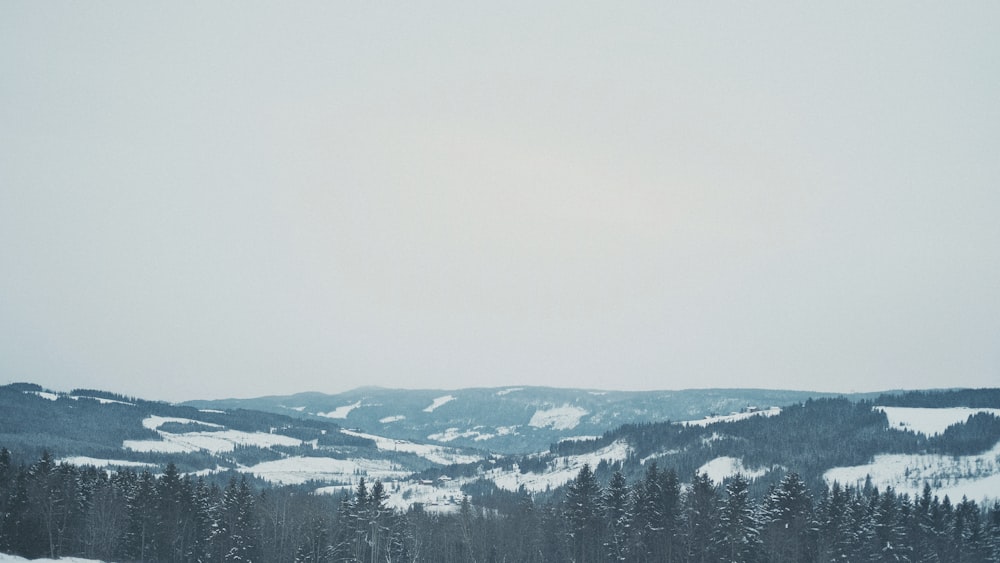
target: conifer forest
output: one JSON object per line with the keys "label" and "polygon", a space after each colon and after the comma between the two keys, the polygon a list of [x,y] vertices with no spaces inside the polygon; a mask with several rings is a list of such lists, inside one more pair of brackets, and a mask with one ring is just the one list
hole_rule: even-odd
{"label": "conifer forest", "polygon": [[224,485],[181,473],[172,464],[160,475],[129,470],[112,471],[56,462],[48,454],[29,464],[15,463],[7,450],[0,451],[0,551],[28,557],[84,557],[107,561],[189,562],[255,561],[268,562],[540,562],[741,562],[898,561],[975,562],[1000,561],[1000,502],[985,507],[969,499],[938,498],[928,486],[918,498],[871,486],[810,488],[796,473],[789,473],[756,499],[746,478],[736,475],[718,486],[705,475],[695,474],[688,485],[673,469],[650,464],[642,477],[632,484],[618,471],[603,485],[586,465],[567,487],[540,501],[522,491],[494,499],[489,508],[471,504],[467,496],[449,513],[426,510],[418,504],[404,512],[387,508],[385,484],[360,479],[353,491],[338,495],[315,495],[297,488],[262,486],[234,476]]}

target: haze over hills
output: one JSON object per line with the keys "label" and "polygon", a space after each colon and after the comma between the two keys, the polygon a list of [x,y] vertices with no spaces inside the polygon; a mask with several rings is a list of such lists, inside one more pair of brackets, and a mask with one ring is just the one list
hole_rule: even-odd
{"label": "haze over hills", "polygon": [[445,508],[466,493],[477,500],[501,490],[545,495],[570,481],[586,463],[605,481],[615,469],[635,480],[654,461],[686,478],[699,471],[719,483],[738,472],[750,477],[758,492],[792,470],[816,487],[836,480],[860,485],[867,477],[900,490],[918,491],[925,483],[953,495],[989,496],[1000,480],[996,448],[1000,445],[1000,390],[960,390],[840,397],[797,391],[741,390],[691,390],[642,393],[527,387],[441,391],[362,388],[336,395],[313,393],[228,401],[197,401],[182,405],[148,401],[96,390],[50,391],[29,383],[0,386],[0,443],[27,462],[47,451],[60,460],[81,464],[160,471],[171,462],[183,472],[224,480],[228,474],[243,474],[276,484],[295,485],[326,493],[348,490],[361,476],[391,483],[391,505],[404,509],[414,502]]}
{"label": "haze over hills", "polygon": [[[337,394],[307,393],[246,399],[187,401],[184,405],[213,409],[244,408],[318,420],[332,420],[346,427],[393,438],[431,442],[511,454],[521,454],[546,450],[550,444],[572,437],[597,436],[622,424],[667,421],[688,421],[747,410],[794,404],[812,398],[832,397],[838,394],[800,391],[751,389],[702,389],[651,391],[624,391],[519,386],[513,387],[437,390],[417,389],[411,390],[364,387]],[[853,400],[877,397],[876,393],[848,395]]]}

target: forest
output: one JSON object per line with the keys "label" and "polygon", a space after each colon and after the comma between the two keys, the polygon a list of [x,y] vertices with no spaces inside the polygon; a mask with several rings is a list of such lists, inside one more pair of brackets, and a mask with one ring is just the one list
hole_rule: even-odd
{"label": "forest", "polygon": [[745,478],[736,476],[717,486],[705,475],[695,474],[686,485],[674,469],[649,464],[643,476],[631,483],[618,471],[603,486],[589,466],[584,466],[570,484],[541,502],[522,491],[503,496],[488,509],[461,498],[452,512],[440,513],[415,505],[405,512],[389,509],[385,484],[360,480],[353,492],[339,496],[316,495],[303,488],[256,485],[234,474],[225,485],[179,472],[172,464],[161,475],[131,470],[110,471],[58,462],[46,453],[31,464],[17,463],[6,449],[0,451],[0,551],[28,557],[82,557],[111,561],[197,562],[232,561],[301,562],[616,562],[710,562],[907,561],[971,562],[1000,561],[1000,502],[984,507],[969,499],[937,498],[928,486],[918,499],[870,486],[810,488],[796,473],[789,473],[757,498]]}

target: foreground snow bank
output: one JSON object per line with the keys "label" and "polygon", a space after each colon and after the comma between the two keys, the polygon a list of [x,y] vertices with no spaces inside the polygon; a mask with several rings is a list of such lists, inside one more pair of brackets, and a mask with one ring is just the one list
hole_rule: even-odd
{"label": "foreground snow bank", "polygon": [[103,563],[97,560],[77,558],[62,558],[57,560],[53,559],[40,559],[30,560],[14,555],[0,553],[0,563],[20,563],[30,561],[37,563]]}

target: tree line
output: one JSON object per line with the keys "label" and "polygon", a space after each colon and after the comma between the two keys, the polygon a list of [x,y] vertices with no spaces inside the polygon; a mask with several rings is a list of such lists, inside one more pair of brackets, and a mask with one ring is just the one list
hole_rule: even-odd
{"label": "tree line", "polygon": [[172,464],[156,477],[148,471],[119,470],[113,473],[92,467],[58,463],[46,454],[30,465],[14,465],[7,450],[0,450],[0,551],[32,558],[77,556],[112,561],[199,562],[248,561],[287,562],[554,562],[731,562],[892,561],[982,562],[1000,560],[1000,502],[987,507],[965,498],[956,503],[936,497],[928,486],[918,498],[867,485],[857,488],[835,485],[814,491],[795,473],[789,473],[758,499],[752,495],[746,478],[737,475],[718,487],[705,474],[695,474],[690,484],[683,484],[673,469],[662,470],[650,463],[643,476],[631,485],[619,471],[603,486],[588,465],[561,491],[542,503],[521,489],[504,505],[490,509],[474,506],[466,496],[452,513],[433,513],[416,504],[405,512],[389,509],[384,484],[361,481],[349,495],[315,495],[302,488],[254,486],[244,478],[233,477],[224,486],[178,472]]}

